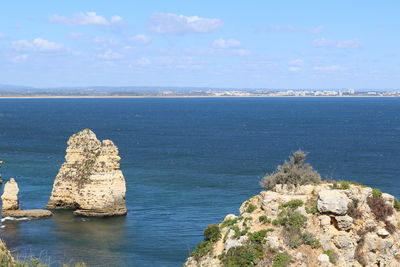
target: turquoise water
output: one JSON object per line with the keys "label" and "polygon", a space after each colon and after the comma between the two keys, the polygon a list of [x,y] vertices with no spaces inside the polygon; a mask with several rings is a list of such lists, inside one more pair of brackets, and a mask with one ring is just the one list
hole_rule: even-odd
{"label": "turquoise water", "polygon": [[84,261],[91,266],[181,266],[188,254],[202,238],[202,231],[208,224],[220,222],[227,213],[237,213],[240,203],[262,190],[258,183],[264,174],[271,171],[287,157],[289,153],[299,148],[310,152],[309,160],[323,177],[352,180],[376,187],[400,197],[399,177],[400,147],[400,99],[392,98],[212,98],[203,99],[52,99],[0,100],[0,157],[7,161],[2,170],[3,177],[15,177],[20,187],[20,201],[23,208],[43,208],[48,201],[54,177],[64,159],[67,137],[84,128],[92,128],[100,139],[112,139],[119,148],[122,159],[121,166],[126,178],[128,215],[124,217],[101,219],[73,217],[70,212],[57,212],[52,219],[33,221],[4,221],[0,234],[12,250],[23,256],[38,256],[56,266],[58,262]]}

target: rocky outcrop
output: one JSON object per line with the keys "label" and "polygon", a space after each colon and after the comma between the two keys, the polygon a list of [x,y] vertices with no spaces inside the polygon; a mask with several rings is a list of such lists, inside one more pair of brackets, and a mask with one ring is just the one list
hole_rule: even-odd
{"label": "rocky outcrop", "polygon": [[205,238],[190,255],[184,265],[188,267],[209,266],[302,266],[400,266],[400,203],[391,195],[356,184],[346,183],[341,187],[334,183],[323,182],[317,185],[307,185],[289,189],[284,186],[278,185],[274,191],[264,191],[241,204],[239,217],[232,214],[225,217],[224,221],[219,224],[219,234],[215,229],[212,236],[205,230]]}
{"label": "rocky outcrop", "polygon": [[14,178],[12,178],[7,182],[4,187],[4,192],[1,197],[2,201],[2,210],[3,212],[7,210],[18,210],[19,208],[19,202],[18,198],[19,188]]}
{"label": "rocky outcrop", "polygon": [[2,200],[2,217],[12,217],[19,218],[23,217],[32,218],[40,218],[52,216],[51,212],[47,210],[20,210],[19,205],[19,201],[18,197],[19,189],[18,185],[14,178],[12,178],[5,184],[3,196],[1,196]]}
{"label": "rocky outcrop", "polygon": [[126,185],[124,177],[120,169],[118,149],[111,140],[107,140],[99,141],[94,133],[88,129],[84,129],[69,138],[66,152],[65,161],[61,167],[55,179],[50,199],[47,206],[48,209],[74,209],[74,215],[91,216],[106,216],[125,215],[127,212],[125,202]]}

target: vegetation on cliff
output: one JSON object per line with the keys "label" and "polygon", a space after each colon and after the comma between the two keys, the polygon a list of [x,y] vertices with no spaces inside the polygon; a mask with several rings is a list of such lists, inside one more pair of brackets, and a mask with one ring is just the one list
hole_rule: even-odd
{"label": "vegetation on cliff", "polygon": [[326,180],[322,182],[319,174],[305,161],[306,153],[297,151],[282,165],[274,172],[263,179],[262,184],[268,189],[241,204],[239,216],[228,214],[222,223],[206,231],[213,233],[213,240],[205,238],[187,260],[184,266],[191,267],[213,267],[222,266],[226,267],[267,266],[281,267],[292,266],[400,266],[400,234],[398,228],[400,224],[400,202],[392,196],[375,189],[364,186],[354,182]]}

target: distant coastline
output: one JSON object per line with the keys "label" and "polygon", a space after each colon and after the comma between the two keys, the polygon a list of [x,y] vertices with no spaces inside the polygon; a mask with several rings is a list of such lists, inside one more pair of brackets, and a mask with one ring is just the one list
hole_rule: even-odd
{"label": "distant coastline", "polygon": [[212,96],[206,95],[202,96],[194,95],[170,95],[166,96],[156,95],[134,96],[130,96],[118,95],[119,96],[111,95],[100,96],[98,95],[86,95],[88,96],[72,95],[67,96],[53,95],[43,96],[37,95],[39,96],[0,96],[0,99],[93,99],[98,98],[96,99],[127,98],[396,98],[400,97],[400,96],[390,95],[355,95],[329,96],[325,95],[317,96],[287,96],[283,95],[281,96],[259,95],[235,96],[231,95],[221,96]]}

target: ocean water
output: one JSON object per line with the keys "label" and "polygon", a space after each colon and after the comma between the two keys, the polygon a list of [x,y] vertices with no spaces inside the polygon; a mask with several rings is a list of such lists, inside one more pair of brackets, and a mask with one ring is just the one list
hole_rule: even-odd
{"label": "ocean water", "polygon": [[0,236],[19,257],[38,256],[55,267],[61,262],[85,261],[89,266],[181,266],[190,252],[202,238],[202,231],[209,223],[219,223],[227,213],[238,213],[239,205],[248,198],[260,192],[259,180],[285,160],[289,153],[300,148],[309,152],[309,161],[324,177],[359,181],[400,197],[400,98],[184,98],[172,99],[50,99],[0,100],[0,157],[6,161],[1,171],[4,178],[15,177],[20,186],[20,203],[23,209],[43,208],[48,200],[54,178],[65,156],[66,142],[70,135],[84,128],[91,128],[100,139],[112,139],[119,148],[122,159],[121,166],[126,178],[128,216],[101,219],[73,217],[69,211],[58,212],[50,219],[31,221],[3,220]]}

